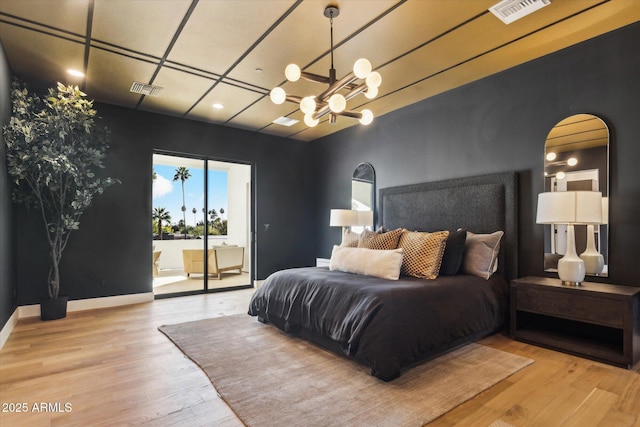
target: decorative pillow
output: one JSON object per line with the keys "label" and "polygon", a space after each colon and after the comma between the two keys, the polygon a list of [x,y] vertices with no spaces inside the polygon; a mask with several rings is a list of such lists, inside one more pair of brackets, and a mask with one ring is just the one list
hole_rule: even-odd
{"label": "decorative pillow", "polygon": [[345,228],[342,235],[342,241],[340,246],[345,247],[357,247],[360,236],[360,234],[352,231],[346,228]]}
{"label": "decorative pillow", "polygon": [[383,250],[376,250],[364,248],[354,248],[350,247],[334,246],[330,260],[329,269],[351,273],[373,276],[391,280],[398,280],[403,258],[403,249]]}
{"label": "decorative pillow", "polygon": [[426,279],[434,279],[438,276],[449,232],[443,231],[431,233],[425,232],[412,232],[404,230],[399,240],[398,247],[404,249],[404,255],[402,266],[401,273],[405,275]]}
{"label": "decorative pillow", "polygon": [[449,232],[449,236],[448,236],[440,270],[439,275],[456,275],[460,270],[464,256],[465,244],[467,233],[465,229]]}
{"label": "decorative pillow", "polygon": [[500,247],[500,242],[504,232],[502,231],[497,231],[490,234],[475,234],[471,232],[467,232],[465,247],[465,252],[463,264],[463,272],[481,277],[488,280],[497,269],[498,255]]}
{"label": "decorative pillow", "polygon": [[358,248],[364,248],[382,250],[387,250],[396,249],[398,245],[398,241],[404,229],[398,228],[398,229],[382,233],[379,233],[366,230],[362,233],[358,242]]}

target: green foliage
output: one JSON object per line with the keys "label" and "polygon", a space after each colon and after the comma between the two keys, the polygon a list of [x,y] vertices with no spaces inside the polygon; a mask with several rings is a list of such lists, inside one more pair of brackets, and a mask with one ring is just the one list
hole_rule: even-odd
{"label": "green foliage", "polygon": [[227,235],[227,220],[222,220],[218,217],[216,220],[211,223],[210,224],[210,230],[212,230],[213,231],[209,234],[216,235]]}
{"label": "green foliage", "polygon": [[91,100],[76,86],[68,86],[58,83],[56,88],[50,88],[44,97],[30,93],[24,85],[14,79],[11,92],[12,115],[8,124],[3,127],[3,133],[6,144],[7,171],[15,183],[12,194],[14,201],[39,210],[45,226],[51,250],[52,265],[49,274],[49,296],[56,298],[59,291],[59,263],[71,231],[79,229],[81,215],[92,204],[94,197],[119,180],[110,177],[102,178],[97,172],[104,167],[103,163],[108,145],[109,133],[107,128],[97,128],[95,123],[96,111]]}
{"label": "green foliage", "polygon": [[[171,219],[170,212],[166,210],[167,209],[162,207],[153,208],[152,215],[152,219],[154,223],[154,230],[157,230],[160,239],[162,239],[162,235],[163,231],[169,233],[172,231],[170,224]],[[167,224],[167,226],[163,228],[163,222]]]}

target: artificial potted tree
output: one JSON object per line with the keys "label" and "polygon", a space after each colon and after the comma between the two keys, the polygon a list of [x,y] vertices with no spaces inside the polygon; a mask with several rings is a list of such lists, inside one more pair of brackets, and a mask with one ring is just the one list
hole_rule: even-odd
{"label": "artificial potted tree", "polygon": [[12,113],[9,123],[2,128],[6,147],[7,170],[15,185],[12,192],[13,201],[37,210],[42,219],[50,248],[50,268],[48,276],[48,298],[41,302],[41,320],[52,320],[66,316],[67,296],[60,296],[60,261],[72,231],[79,229],[79,218],[92,203],[93,198],[119,180],[109,177],[100,177],[98,170],[104,168],[103,162],[108,146],[109,129],[96,127],[96,113],[93,104],[77,86],[66,86],[60,83],[54,88],[49,89],[47,95],[42,97],[29,91],[23,83],[13,80],[11,92]]}

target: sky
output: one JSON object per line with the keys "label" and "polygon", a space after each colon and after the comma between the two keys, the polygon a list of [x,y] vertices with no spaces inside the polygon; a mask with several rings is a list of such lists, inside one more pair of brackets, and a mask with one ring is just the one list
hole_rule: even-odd
{"label": "sky", "polygon": [[[153,189],[152,204],[153,208],[164,208],[170,212],[172,224],[177,224],[182,218],[182,196],[181,181],[173,181],[177,166],[167,166],[155,164],[153,169],[156,173],[156,178],[153,183]],[[185,181],[184,186],[186,213],[186,225],[192,225],[204,219],[202,210],[204,206],[204,169],[188,168],[191,177]],[[227,210],[227,171],[209,170],[209,209],[215,208],[219,215],[221,207]],[[195,216],[192,211],[194,207],[198,210]],[[226,213],[223,218],[227,218]]]}

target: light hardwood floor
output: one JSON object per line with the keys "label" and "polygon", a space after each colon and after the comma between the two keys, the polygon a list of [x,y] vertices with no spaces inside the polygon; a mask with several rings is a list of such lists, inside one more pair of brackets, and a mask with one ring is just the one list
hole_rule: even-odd
{"label": "light hardwood floor", "polygon": [[[0,352],[0,401],[4,410],[11,404],[27,404],[27,413],[0,413],[0,426],[115,426],[134,425],[157,426],[238,426],[242,424],[219,397],[203,372],[189,360],[156,328],[160,325],[246,312],[252,289],[237,291],[167,299],[131,306],[71,313],[64,319],[46,322],[35,319],[22,319]],[[604,426],[640,426],[640,368],[626,370],[513,341],[498,334],[480,341],[485,345],[532,358],[536,362],[435,421],[429,426]],[[49,404],[51,412],[34,412],[34,405]],[[277,413],[273,423],[277,426]]]}

